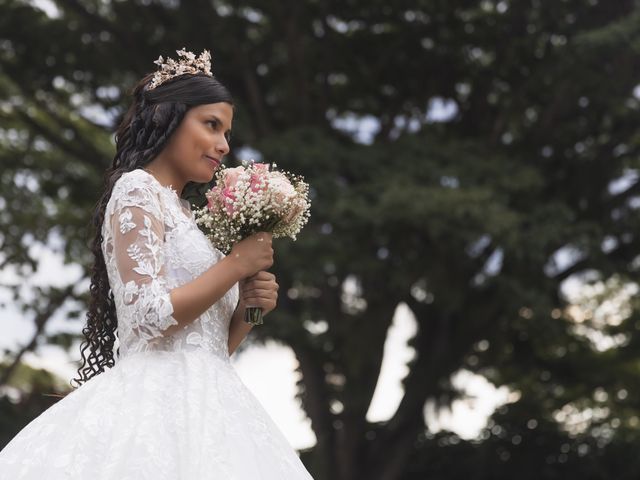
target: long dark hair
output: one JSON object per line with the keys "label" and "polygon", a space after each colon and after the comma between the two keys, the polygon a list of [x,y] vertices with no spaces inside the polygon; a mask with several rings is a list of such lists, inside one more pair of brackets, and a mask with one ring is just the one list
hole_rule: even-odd
{"label": "long dark hair", "polygon": [[159,154],[190,108],[198,105],[223,102],[233,105],[233,100],[229,90],[214,77],[203,74],[186,74],[172,79],[151,90],[145,89],[154,74],[148,74],[139,81],[132,91],[133,101],[121,120],[115,134],[116,152],[111,166],[105,173],[105,190],[97,203],[91,221],[94,231],[91,249],[95,258],[91,276],[89,305],[86,324],[82,331],[85,338],[81,346],[82,364],[78,369],[79,378],[74,378],[70,383],[75,388],[73,382],[80,386],[94,376],[113,366],[115,362],[113,349],[116,336],[117,320],[114,297],[109,284],[105,261],[102,251],[102,228],[106,207],[116,181],[125,173],[145,166]]}

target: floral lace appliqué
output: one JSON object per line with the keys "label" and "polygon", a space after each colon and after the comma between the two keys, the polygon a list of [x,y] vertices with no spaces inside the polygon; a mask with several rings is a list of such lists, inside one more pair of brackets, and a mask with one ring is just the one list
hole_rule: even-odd
{"label": "floral lace appliqu\u00e9", "polygon": [[170,291],[194,279],[222,258],[222,254],[211,246],[185,208],[176,191],[171,187],[162,186],[155,178],[142,170],[135,170],[124,174],[116,183],[107,206],[103,228],[103,250],[116,306],[118,321],[118,338],[121,357],[132,352],[154,350],[191,350],[199,348],[214,352],[228,362],[228,327],[238,299],[238,291],[236,285],[199,318],[177,331],[167,334],[166,329],[179,323],[174,319]]}
{"label": "floral lace appliqu\u00e9", "polygon": [[136,226],[132,221],[132,214],[130,209],[125,209],[122,214],[121,213],[119,217],[120,223],[120,230],[123,235],[128,232]]}

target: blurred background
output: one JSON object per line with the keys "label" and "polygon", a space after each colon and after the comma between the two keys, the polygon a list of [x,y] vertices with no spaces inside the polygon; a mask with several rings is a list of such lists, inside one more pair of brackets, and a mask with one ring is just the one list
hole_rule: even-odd
{"label": "blurred background", "polygon": [[88,295],[90,215],[102,189],[102,176],[114,153],[112,128],[128,102],[128,91],[159,55],[176,57],[175,49],[212,50],[213,72],[234,93],[236,105],[229,163],[253,157],[303,175],[312,186],[312,219],[296,242],[277,242],[275,272],[281,285],[279,307],[233,356],[234,364],[318,480],[509,479],[640,479],[640,307],[638,285],[640,266],[640,4],[634,0],[346,0],[130,0],[0,0],[0,447],[65,392],[80,363],[79,345]]}

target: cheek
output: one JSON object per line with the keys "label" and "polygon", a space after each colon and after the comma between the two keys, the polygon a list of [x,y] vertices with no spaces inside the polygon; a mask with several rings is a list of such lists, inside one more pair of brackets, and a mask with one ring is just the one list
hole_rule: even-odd
{"label": "cheek", "polygon": [[201,151],[205,146],[207,135],[206,126],[201,125],[200,122],[194,121],[189,121],[182,124],[180,128],[175,133],[175,151],[183,156],[188,156],[196,154]]}
{"label": "cheek", "polygon": [[189,147],[192,142],[189,139],[188,131],[183,128],[178,128],[171,137],[167,146],[167,149],[175,156],[180,157],[184,155],[188,152]]}
{"label": "cheek", "polygon": [[206,127],[200,128],[194,131],[193,141],[192,144],[195,149],[201,151],[209,151],[212,147],[214,142],[213,141],[214,136],[213,136],[211,131]]}

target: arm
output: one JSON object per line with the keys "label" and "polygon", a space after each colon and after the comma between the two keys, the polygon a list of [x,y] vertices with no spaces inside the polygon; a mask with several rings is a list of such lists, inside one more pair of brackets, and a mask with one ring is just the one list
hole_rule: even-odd
{"label": "arm", "polygon": [[[240,301],[230,321],[228,346],[230,356],[251,330],[252,326],[244,322],[245,305],[253,305],[263,308],[264,316],[276,307],[278,285],[273,274],[262,270],[247,278],[247,267],[243,264],[253,255],[257,255],[257,259],[251,263],[269,267],[273,262],[273,253],[270,234],[268,241],[257,242],[257,238],[268,234],[258,233],[244,240],[235,246],[229,256],[225,257],[207,270],[201,276],[186,284],[171,291],[171,297],[174,308],[174,315],[179,325],[170,328],[168,332],[179,329],[183,325],[194,320],[218,300],[236,283],[240,280]],[[247,249],[251,250],[250,255]]]}
{"label": "arm", "polygon": [[163,248],[164,236],[164,224],[158,195],[147,185],[133,185],[128,188],[116,202],[111,219],[116,266],[124,287],[123,308],[132,310],[125,316],[133,322],[132,328],[139,335],[147,340],[172,334],[197,318],[222,297],[236,282],[259,269],[268,268],[273,261],[270,234],[256,234],[266,236],[267,241],[257,242],[254,236],[239,242],[228,256],[215,264],[198,277],[182,286],[170,290],[167,286]]}
{"label": "arm", "polygon": [[244,321],[245,311],[245,307],[242,301],[241,301],[235,311],[230,322],[228,343],[229,355],[232,355],[237,348],[244,340],[253,327],[253,326]]}
{"label": "arm", "polygon": [[224,257],[201,275],[190,282],[171,290],[170,295],[174,310],[173,316],[178,323],[165,331],[165,335],[169,335],[189,324],[196,319],[215,303],[244,276],[242,269],[234,257]]}

